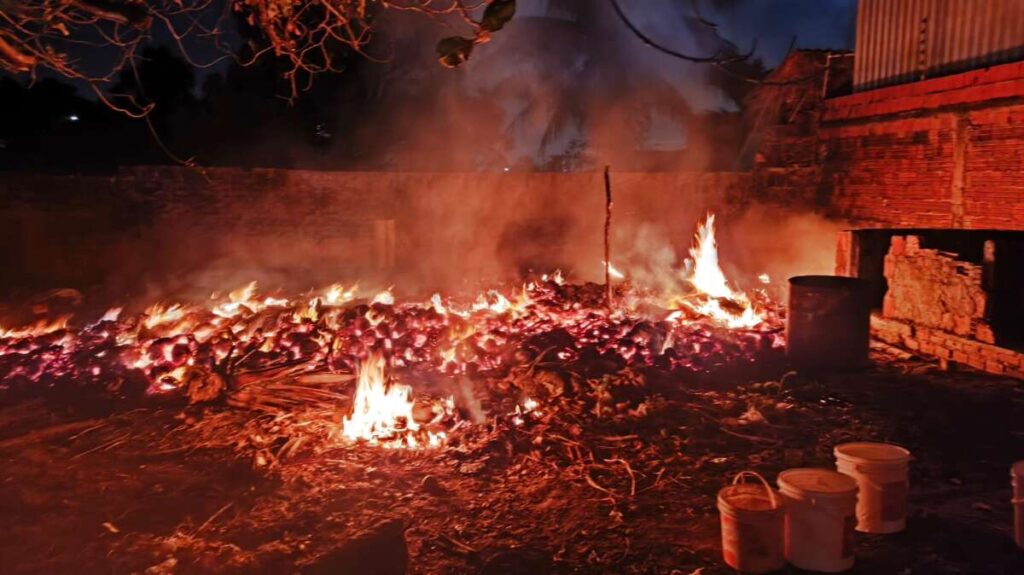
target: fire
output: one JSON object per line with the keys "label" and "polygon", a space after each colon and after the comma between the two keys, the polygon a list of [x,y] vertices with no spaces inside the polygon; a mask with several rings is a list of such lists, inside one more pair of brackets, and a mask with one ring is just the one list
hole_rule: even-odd
{"label": "fire", "polygon": [[107,310],[104,314],[99,321],[102,322],[116,322],[119,318],[124,308],[119,307],[115,307]]}
{"label": "fire", "polygon": [[8,329],[0,326],[0,338],[5,338],[16,339],[49,334],[59,330],[66,329],[70,316],[64,316],[55,320],[49,321],[45,320],[41,320],[34,324],[19,328],[12,328]]}
{"label": "fire", "polygon": [[763,322],[763,317],[755,311],[751,302],[746,294],[732,289],[719,265],[719,257],[714,225],[715,215],[709,213],[695,235],[694,245],[689,251],[691,264],[690,273],[687,279],[696,291],[693,296],[675,299],[674,303],[684,306],[699,315],[706,316],[730,328],[751,328]]}
{"label": "fire", "polygon": [[[385,373],[386,360],[382,355],[373,353],[358,366],[357,386],[354,394],[352,413],[343,420],[342,435],[352,441],[366,440],[369,444],[395,448],[420,446],[420,426],[415,420],[413,414],[414,404],[411,387],[388,380]],[[426,432],[427,445],[436,446],[443,442],[445,434]]]}
{"label": "fire", "polygon": [[259,312],[268,307],[284,307],[290,304],[289,300],[267,296],[262,301],[255,298],[257,287],[257,282],[253,281],[248,284],[228,293],[228,301],[214,306],[211,311],[215,315],[227,319],[231,319],[246,312],[254,314]]}
{"label": "fire", "polygon": [[602,261],[602,267],[607,265],[608,272],[611,277],[617,279],[623,279],[627,276],[616,268],[613,264]]}
{"label": "fire", "polygon": [[[136,314],[113,307],[98,321],[70,329],[66,318],[14,329],[0,328],[0,390],[33,382],[46,387],[95,385],[104,387],[112,379],[137,383],[138,394],[190,394],[212,375],[211,366],[256,378],[265,373],[355,373],[357,382],[350,412],[338,430],[344,439],[380,446],[410,448],[444,444],[446,432],[460,427],[451,401],[429,396],[414,399],[411,387],[389,380],[386,369],[394,368],[433,380],[501,373],[525,362],[571,361],[593,355],[609,357],[631,367],[657,366],[663,369],[704,375],[731,363],[746,363],[780,343],[778,320],[763,288],[749,294],[734,289],[719,266],[713,215],[698,230],[685,276],[689,291],[664,293],[630,280],[617,287],[627,292],[611,314],[605,309],[603,285],[568,283],[561,272],[543,275],[517,287],[500,287],[477,294],[435,295],[425,300],[397,301],[392,289],[359,293],[355,283],[337,284],[290,298],[261,294],[255,281],[227,294],[213,294],[206,303],[157,302]],[[529,397],[510,415],[526,423],[549,411]],[[664,323],[650,313],[665,306],[666,300],[672,311]]]}
{"label": "fire", "polygon": [[394,296],[391,290],[393,288],[388,288],[380,292],[374,296],[371,303],[376,304],[393,305],[395,301]]}
{"label": "fire", "polygon": [[337,306],[342,305],[353,300],[358,289],[358,286],[352,286],[346,289],[342,284],[334,284],[327,289],[323,300],[325,304],[332,306]]}
{"label": "fire", "polygon": [[489,290],[485,293],[481,293],[473,304],[472,311],[476,312],[481,311],[487,311],[497,314],[510,314],[518,316],[525,312],[532,302],[528,287],[524,285],[520,291],[513,295],[513,299],[511,300],[497,290]]}
{"label": "fire", "polygon": [[693,264],[692,274],[689,280],[698,291],[715,298],[734,298],[734,293],[729,287],[723,271],[719,268],[718,252],[714,224],[715,218],[714,214],[709,214],[704,222],[698,228],[695,238],[695,245],[689,251]]}
{"label": "fire", "polygon": [[179,304],[168,305],[157,303],[146,309],[143,323],[146,327],[151,329],[158,326],[178,321],[184,317],[185,313],[183,307]]}

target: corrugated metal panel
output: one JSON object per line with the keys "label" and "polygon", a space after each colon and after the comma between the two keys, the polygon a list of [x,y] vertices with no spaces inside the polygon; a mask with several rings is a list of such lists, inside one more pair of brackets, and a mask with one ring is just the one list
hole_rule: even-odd
{"label": "corrugated metal panel", "polygon": [[854,74],[854,89],[859,91],[980,68],[996,64],[1024,59],[1024,0],[859,0],[857,23]]}

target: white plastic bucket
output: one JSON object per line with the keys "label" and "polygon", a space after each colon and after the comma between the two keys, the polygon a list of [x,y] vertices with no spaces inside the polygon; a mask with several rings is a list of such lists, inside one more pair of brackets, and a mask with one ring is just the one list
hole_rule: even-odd
{"label": "white plastic bucket", "polygon": [[855,512],[858,486],[855,480],[850,477],[828,469],[798,468],[781,472],[777,480],[786,510],[784,555],[787,561],[800,569],[824,572],[839,572],[851,568],[854,563],[854,529],[856,521]]}
{"label": "white plastic bucket", "polygon": [[1013,494],[1012,502],[1014,509],[1014,514],[1015,526],[1014,531],[1016,544],[1024,550],[1024,461],[1018,461],[1012,466],[1011,471]]}
{"label": "white plastic bucket", "polygon": [[838,471],[855,479],[859,487],[856,530],[867,533],[882,534],[900,532],[906,527],[907,503],[909,488],[908,469],[911,456],[909,451],[899,446],[881,443],[857,442],[838,445],[834,449]]}
{"label": "white plastic bucket", "polygon": [[[732,484],[721,489],[718,494],[717,502],[720,513],[723,553],[724,560],[732,568],[745,573],[758,574],[778,570],[785,566],[783,551],[783,529],[784,511],[778,493],[757,473],[745,471],[736,475]],[[761,484],[740,482],[749,477],[758,480]]]}

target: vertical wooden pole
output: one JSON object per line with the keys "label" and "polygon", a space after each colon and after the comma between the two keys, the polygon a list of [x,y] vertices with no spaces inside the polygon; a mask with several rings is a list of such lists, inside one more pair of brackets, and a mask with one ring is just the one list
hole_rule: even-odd
{"label": "vertical wooden pole", "polygon": [[606,204],[604,235],[604,250],[606,301],[606,306],[610,312],[612,308],[612,290],[610,268],[611,268],[610,253],[610,231],[612,212],[612,197],[610,173],[610,166],[606,165],[604,172],[605,194]]}

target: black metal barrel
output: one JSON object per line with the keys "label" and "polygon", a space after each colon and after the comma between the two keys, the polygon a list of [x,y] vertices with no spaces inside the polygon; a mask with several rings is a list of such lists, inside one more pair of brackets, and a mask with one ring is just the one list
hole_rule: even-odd
{"label": "black metal barrel", "polygon": [[826,370],[848,370],[866,367],[868,358],[870,308],[866,283],[859,279],[839,276],[818,276],[810,275],[790,278],[789,306],[787,320],[787,353],[792,363],[798,368]]}

